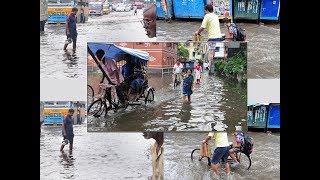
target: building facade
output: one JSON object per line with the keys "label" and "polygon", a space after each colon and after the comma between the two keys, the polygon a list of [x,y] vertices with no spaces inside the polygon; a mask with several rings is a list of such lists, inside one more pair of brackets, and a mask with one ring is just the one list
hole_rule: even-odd
{"label": "building facade", "polygon": [[177,43],[167,42],[128,42],[124,43],[114,43],[118,46],[141,50],[149,53],[149,59],[148,66],[149,72],[153,73],[163,73],[171,71],[177,59],[177,47],[178,49]]}

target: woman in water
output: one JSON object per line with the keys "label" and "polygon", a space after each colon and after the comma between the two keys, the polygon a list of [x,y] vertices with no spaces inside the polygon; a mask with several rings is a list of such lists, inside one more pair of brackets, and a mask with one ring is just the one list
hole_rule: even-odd
{"label": "woman in water", "polygon": [[183,81],[182,87],[183,101],[185,101],[187,95],[188,97],[188,102],[190,102],[190,97],[193,92],[192,91],[193,86],[194,78],[192,74],[192,70],[190,69],[188,69],[187,72],[187,74]]}

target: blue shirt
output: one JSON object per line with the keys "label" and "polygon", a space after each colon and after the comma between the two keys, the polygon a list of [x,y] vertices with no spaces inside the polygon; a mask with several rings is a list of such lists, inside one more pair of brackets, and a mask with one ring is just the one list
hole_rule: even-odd
{"label": "blue shirt", "polygon": [[[65,128],[67,136],[69,136],[74,135],[73,130],[73,123],[72,116],[68,115],[67,115],[63,117],[65,118],[64,119],[63,121]],[[62,129],[62,135],[64,134]]]}
{"label": "blue shirt", "polygon": [[70,14],[67,15],[66,21],[68,24],[69,31],[71,35],[73,35],[77,34],[76,25],[76,16],[70,13]]}
{"label": "blue shirt", "polygon": [[134,73],[134,68],[132,64],[127,63],[123,65],[122,68],[122,74],[125,79],[127,77]]}
{"label": "blue shirt", "polygon": [[137,91],[136,86],[135,88],[135,83],[137,83],[140,88],[143,86],[143,80],[142,80],[138,78],[138,79],[133,80],[131,84],[131,88],[136,91]]}

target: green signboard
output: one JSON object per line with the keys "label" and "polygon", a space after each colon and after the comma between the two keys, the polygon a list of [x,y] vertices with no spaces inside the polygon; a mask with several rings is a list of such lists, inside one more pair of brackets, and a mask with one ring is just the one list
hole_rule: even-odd
{"label": "green signboard", "polygon": [[257,20],[259,19],[260,9],[261,0],[234,0],[234,18],[237,19],[244,19]]}

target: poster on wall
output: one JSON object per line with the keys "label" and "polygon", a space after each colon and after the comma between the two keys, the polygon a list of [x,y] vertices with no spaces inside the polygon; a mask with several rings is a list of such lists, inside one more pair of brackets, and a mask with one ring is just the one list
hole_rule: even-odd
{"label": "poster on wall", "polygon": [[231,5],[232,1],[230,0],[209,0],[209,3],[213,6],[213,10],[215,14],[219,16],[220,19],[225,18],[225,17],[230,18],[232,17],[232,12],[231,14],[232,8],[232,3]]}

